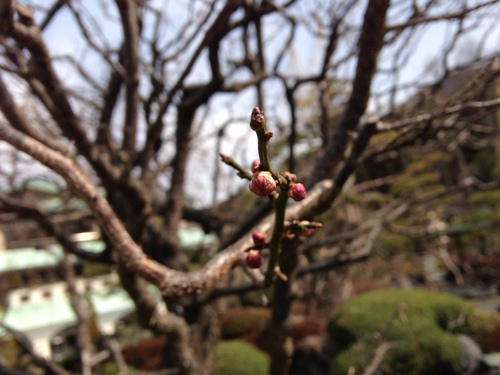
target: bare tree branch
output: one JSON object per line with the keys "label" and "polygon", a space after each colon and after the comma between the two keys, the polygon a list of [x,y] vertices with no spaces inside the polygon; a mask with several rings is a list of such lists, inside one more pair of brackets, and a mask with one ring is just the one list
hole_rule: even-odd
{"label": "bare tree branch", "polygon": [[326,148],[323,153],[318,159],[314,168],[315,172],[314,176],[309,180],[308,184],[311,185],[315,182],[329,177],[341,158],[348,142],[348,132],[354,130],[358,124],[359,120],[366,110],[370,93],[372,79],[376,69],[378,56],[383,44],[383,38],[385,34],[385,18],[387,10],[389,6],[389,1],[385,0],[371,0],[367,6],[363,26],[358,42],[359,53],[357,59],[357,65],[355,78],[352,85],[352,90],[345,110],[340,121],[331,135]]}
{"label": "bare tree branch", "polygon": [[28,354],[34,363],[45,370],[47,374],[54,375],[71,375],[66,370],[52,362],[36,354],[30,341],[24,334],[7,326],[0,322],[0,327],[7,331],[18,344],[24,352]]}

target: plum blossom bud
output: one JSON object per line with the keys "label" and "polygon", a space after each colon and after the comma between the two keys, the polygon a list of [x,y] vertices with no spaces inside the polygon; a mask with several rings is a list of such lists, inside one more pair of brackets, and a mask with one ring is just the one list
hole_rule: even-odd
{"label": "plum blossom bud", "polygon": [[257,159],[253,161],[251,167],[252,173],[254,173],[258,171],[259,171],[260,165],[260,161],[261,160]]}
{"label": "plum blossom bud", "polygon": [[262,111],[257,107],[255,107],[252,112],[250,122],[250,126],[252,130],[256,131],[264,127],[265,123],[264,112]]}
{"label": "plum blossom bud", "polygon": [[252,232],[252,236],[255,246],[261,246],[266,244],[267,240],[267,236],[265,233],[257,231]]}
{"label": "plum blossom bud", "polygon": [[262,264],[263,260],[260,251],[256,250],[250,250],[247,255],[245,259],[245,263],[247,267],[254,269],[259,268]]}
{"label": "plum blossom bud", "polygon": [[249,189],[255,194],[259,196],[268,196],[273,193],[276,187],[276,182],[273,177],[271,173],[267,171],[259,171],[253,174],[252,179],[249,185]]}
{"label": "plum blossom bud", "polygon": [[296,201],[300,201],[307,197],[307,193],[304,185],[300,183],[293,183],[295,184],[291,184],[289,189],[288,192],[289,197]]}

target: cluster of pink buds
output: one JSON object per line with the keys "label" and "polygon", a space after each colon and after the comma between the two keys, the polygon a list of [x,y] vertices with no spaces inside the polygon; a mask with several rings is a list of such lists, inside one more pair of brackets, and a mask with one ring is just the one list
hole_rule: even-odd
{"label": "cluster of pink buds", "polygon": [[287,238],[291,239],[297,236],[300,237],[308,237],[314,234],[316,228],[322,228],[322,223],[316,222],[311,222],[303,220],[303,221],[294,220],[292,223],[286,222],[285,225],[286,228],[282,236],[283,239]]}
{"label": "cluster of pink buds", "polygon": [[260,249],[251,248],[248,252],[246,256],[245,261],[246,266],[252,269],[256,269],[261,267],[263,260],[261,253],[261,248],[265,246],[267,242],[267,236],[264,232],[254,231],[252,235],[255,247],[257,247]]}
{"label": "cluster of pink buds", "polygon": [[[297,176],[290,172],[277,173],[270,166],[267,147],[273,133],[266,129],[266,120],[263,112],[256,106],[252,112],[250,120],[250,127],[256,133],[259,144],[259,160],[253,160],[251,167],[251,174],[226,155],[221,154],[222,161],[238,170],[240,177],[250,179],[249,190],[259,196],[271,196],[274,200],[278,218],[278,213],[283,214],[286,207],[287,199],[291,198],[295,201],[302,201],[308,196],[305,186],[297,181]],[[270,285],[274,274],[286,281],[286,276],[280,272],[277,260],[280,249],[278,236],[282,235],[282,239],[311,236],[317,228],[322,228],[322,223],[303,221],[294,221],[285,223],[284,231],[280,228],[278,234],[273,233],[273,239],[269,243],[266,234],[258,231],[252,233],[254,245],[246,249],[245,263],[248,268],[257,269],[261,267],[263,263],[262,251],[267,248],[271,253],[265,279],[265,284]],[[276,193],[276,187],[280,185],[280,194]]]}

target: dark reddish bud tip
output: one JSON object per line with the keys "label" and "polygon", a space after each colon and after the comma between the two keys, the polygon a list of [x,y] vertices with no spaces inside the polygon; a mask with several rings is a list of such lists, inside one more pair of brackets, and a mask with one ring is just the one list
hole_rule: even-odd
{"label": "dark reddish bud tip", "polygon": [[255,107],[252,112],[250,122],[250,126],[252,130],[256,131],[264,127],[265,123],[264,114],[263,110],[262,112],[258,107]]}
{"label": "dark reddish bud tip", "polygon": [[255,269],[259,268],[262,264],[263,260],[260,251],[256,250],[250,250],[247,254],[245,261],[246,266],[250,268]]}
{"label": "dark reddish bud tip", "polygon": [[288,191],[288,193],[289,197],[296,201],[300,201],[307,197],[307,193],[304,185],[300,183],[295,183],[291,185]]}
{"label": "dark reddish bud tip", "polygon": [[222,161],[226,163],[232,162],[230,161],[233,160],[229,156],[222,153],[218,154],[220,155]]}
{"label": "dark reddish bud tip", "polygon": [[276,188],[276,182],[273,177],[271,173],[267,171],[259,171],[253,174],[252,179],[249,185],[249,189],[255,194],[259,196],[268,196],[273,193]]}
{"label": "dark reddish bud tip", "polygon": [[265,233],[257,231],[252,232],[252,236],[255,246],[261,246],[266,244],[267,240],[267,236]]}

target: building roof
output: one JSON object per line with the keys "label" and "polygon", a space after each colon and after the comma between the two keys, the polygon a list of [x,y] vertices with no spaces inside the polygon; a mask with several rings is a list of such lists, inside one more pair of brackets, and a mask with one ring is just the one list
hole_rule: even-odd
{"label": "building roof", "polygon": [[[2,272],[34,268],[55,266],[60,263],[63,257],[63,249],[61,245],[57,244],[52,244],[45,249],[41,249],[34,247],[25,247],[0,251],[0,273]],[[214,239],[213,235],[207,235],[201,228],[193,227],[182,228],[178,230],[179,244],[181,248],[191,248],[195,246],[200,246],[213,243]],[[96,253],[105,250],[105,243],[100,240],[92,240],[88,241],[77,242],[78,247],[84,250]],[[72,256],[72,261],[77,262],[76,257]]]}
{"label": "building roof", "polygon": [[[8,307],[5,312],[4,316],[0,316],[0,321],[8,327],[24,332],[32,332],[50,327],[68,327],[76,324],[76,316],[71,306],[67,296],[56,298],[49,298],[32,302],[28,302],[12,307]],[[113,288],[113,289],[94,291],[90,292],[90,298],[94,311],[98,317],[112,314],[124,316],[134,310],[134,305],[132,301],[124,290],[120,288]],[[3,331],[0,327],[0,335]]]}
{"label": "building roof", "polygon": [[[57,244],[52,244],[46,249],[39,249],[35,247],[27,247],[0,251],[0,273],[8,271],[19,270],[34,268],[55,266],[59,264],[63,257],[63,250],[61,245]],[[104,250],[105,245],[103,241],[96,240],[94,241],[87,241],[78,243],[78,246],[82,249],[91,252],[99,252]],[[72,261],[76,261],[76,257],[72,257]]]}

